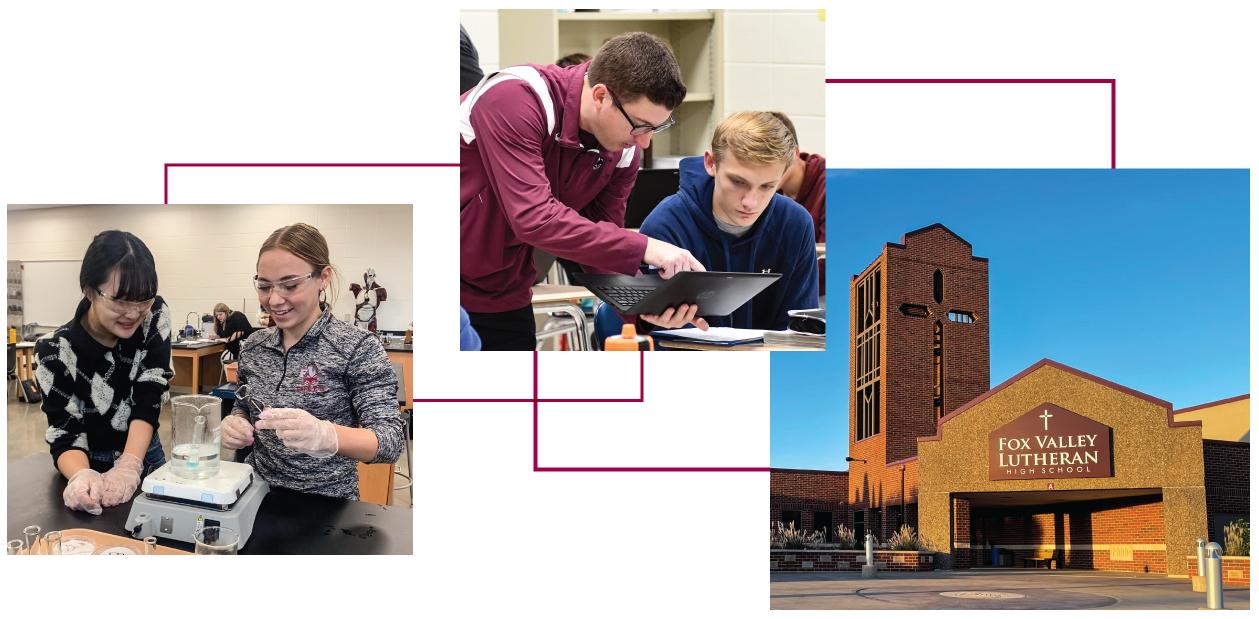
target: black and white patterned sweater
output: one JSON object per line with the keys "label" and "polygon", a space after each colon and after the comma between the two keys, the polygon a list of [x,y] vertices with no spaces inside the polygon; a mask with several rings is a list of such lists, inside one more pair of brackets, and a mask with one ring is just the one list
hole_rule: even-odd
{"label": "black and white patterned sweater", "polygon": [[132,337],[119,340],[113,348],[99,344],[79,322],[91,305],[85,299],[77,308],[73,319],[46,338],[37,341],[34,352],[39,365],[34,375],[43,396],[41,408],[48,418],[46,438],[55,465],[61,454],[70,449],[122,451],[125,447],[129,423],[137,419],[148,423],[157,431],[159,414],[168,397],[169,381],[172,377],[170,336],[171,328],[169,307],[159,295],[155,300],[150,312]]}
{"label": "black and white patterned sweater", "polygon": [[[247,414],[253,424],[259,420],[257,412],[248,410],[246,397],[272,408],[297,408],[339,426],[367,428],[376,435],[379,449],[371,463],[395,463],[403,449],[402,423],[398,412],[397,379],[385,350],[373,335],[336,319],[326,309],[304,336],[285,353],[281,332],[276,326],[253,333],[242,346],[237,378],[238,388],[233,414]],[[256,429],[253,449],[246,461],[269,484],[309,493],[357,500],[359,496],[357,460],[340,456],[319,459],[286,447],[273,430]]]}

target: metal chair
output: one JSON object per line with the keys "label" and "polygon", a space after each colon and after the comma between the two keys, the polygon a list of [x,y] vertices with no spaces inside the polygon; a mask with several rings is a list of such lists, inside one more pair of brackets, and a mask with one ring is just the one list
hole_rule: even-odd
{"label": "metal chair", "polygon": [[[403,373],[403,364],[399,362],[390,362],[397,379],[397,398],[400,407],[407,409],[399,412],[403,422],[403,439],[407,462],[407,473],[403,474],[395,467],[395,475],[404,477],[408,482],[403,485],[393,487],[395,491],[412,487],[413,483],[412,473],[411,441],[412,431],[411,424],[412,416],[410,412],[411,408],[405,389],[405,383]],[[412,493],[412,506],[414,503],[414,497]]]}

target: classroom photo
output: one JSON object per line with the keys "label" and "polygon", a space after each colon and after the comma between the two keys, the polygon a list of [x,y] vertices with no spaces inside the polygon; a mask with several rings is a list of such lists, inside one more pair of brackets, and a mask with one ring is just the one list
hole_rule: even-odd
{"label": "classroom photo", "polygon": [[460,349],[501,351],[634,350],[811,351],[825,350],[825,12],[816,10],[748,11],[720,10],[497,10],[460,10]]}
{"label": "classroom photo", "polygon": [[412,554],[412,408],[413,210],[411,205],[9,205],[7,209],[8,383],[7,554]]}

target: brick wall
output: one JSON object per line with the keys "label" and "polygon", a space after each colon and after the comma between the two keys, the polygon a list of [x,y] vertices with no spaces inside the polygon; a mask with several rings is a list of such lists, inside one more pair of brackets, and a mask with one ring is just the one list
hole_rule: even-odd
{"label": "brick wall", "polygon": [[[1063,550],[1063,568],[1166,573],[1166,550],[1146,547],[1165,545],[1163,504],[1160,496],[1150,497],[1128,497],[1067,504],[1057,507],[1040,506],[1022,509],[1012,508],[978,510],[971,518],[972,556],[981,565],[991,565],[990,551],[981,550],[984,545],[1008,548],[1014,554],[1014,566],[1020,566],[1040,548],[1054,546]],[[1131,546],[1132,560],[1111,559]]]}
{"label": "brick wall", "polygon": [[[1223,584],[1228,585],[1236,585],[1249,587],[1250,557],[1221,557]],[[1188,559],[1188,573],[1192,576],[1197,575],[1197,555],[1190,555]]]}
{"label": "brick wall", "polygon": [[1250,486],[1249,473],[1249,443],[1211,440],[1203,440],[1203,452],[1209,536],[1207,541],[1213,541],[1223,546],[1225,540],[1217,539],[1215,513],[1249,513]]}
{"label": "brick wall", "polygon": [[[813,550],[776,550],[770,549],[770,572],[813,572],[860,571],[865,562],[865,551]],[[877,571],[931,571],[934,567],[934,552],[893,551],[874,551],[873,556]]]}
{"label": "brick wall", "polygon": [[970,502],[966,499],[954,498],[951,501],[952,505],[953,533],[953,544],[954,550],[952,558],[952,569],[966,569],[971,567],[972,553],[969,549],[971,542]]}
{"label": "brick wall", "polygon": [[770,469],[770,524],[773,528],[776,523],[783,520],[782,510],[796,510],[801,512],[801,527],[806,533],[815,530],[814,511],[832,511],[832,523],[851,525],[850,507],[845,500],[848,493],[848,471],[823,471],[788,469]]}

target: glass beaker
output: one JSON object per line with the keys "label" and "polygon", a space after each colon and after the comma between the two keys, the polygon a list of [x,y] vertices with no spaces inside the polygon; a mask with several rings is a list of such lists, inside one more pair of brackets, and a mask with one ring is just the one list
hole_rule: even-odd
{"label": "glass beaker", "polygon": [[45,552],[49,555],[61,555],[61,546],[62,536],[60,531],[54,531],[47,533],[44,537],[44,543],[46,548]]}
{"label": "glass beaker", "polygon": [[38,525],[30,525],[22,529],[25,536],[26,549],[30,555],[38,554],[39,536],[41,529]]}
{"label": "glass beaker", "polygon": [[19,538],[8,542],[6,546],[6,555],[20,555],[24,554],[24,548],[25,542]]}
{"label": "glass beaker", "polygon": [[221,403],[218,397],[203,395],[187,395],[172,398],[172,451],[171,472],[180,477],[190,479],[205,479],[215,476],[219,470]]}
{"label": "glass beaker", "polygon": [[239,539],[237,532],[229,528],[214,526],[206,526],[194,533],[195,549],[195,555],[237,555],[237,546]]}
{"label": "glass beaker", "polygon": [[151,536],[144,539],[145,549],[144,555],[157,555],[157,539],[155,536]]}

